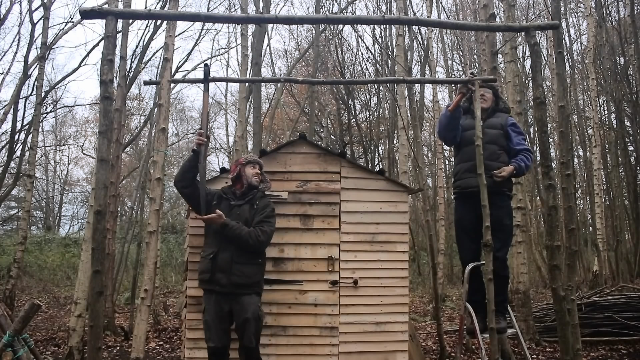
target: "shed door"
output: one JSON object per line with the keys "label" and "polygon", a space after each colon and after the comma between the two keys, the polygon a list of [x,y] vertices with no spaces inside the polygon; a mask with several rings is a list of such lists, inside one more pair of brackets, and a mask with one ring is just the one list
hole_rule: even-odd
{"label": "shed door", "polygon": [[340,291],[339,360],[365,359],[370,360],[408,360],[409,264],[408,196],[406,190],[380,176],[343,162],[341,176]]}
{"label": "shed door", "polygon": [[339,288],[329,286],[329,280],[339,280],[339,243],[340,239],[339,218],[340,195],[339,191],[340,159],[329,154],[317,152],[315,148],[293,145],[263,158],[272,186],[271,190],[274,195],[281,195],[282,199],[272,198],[277,214],[276,232],[267,252],[268,259],[266,277],[271,278],[303,280],[303,285],[266,285],[263,297],[263,306],[265,317],[261,340],[262,358],[268,360],[338,360],[339,330]]}

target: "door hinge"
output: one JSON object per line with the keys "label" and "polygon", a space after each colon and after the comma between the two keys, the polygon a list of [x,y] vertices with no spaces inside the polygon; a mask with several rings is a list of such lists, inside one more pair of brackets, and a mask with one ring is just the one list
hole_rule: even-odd
{"label": "door hinge", "polygon": [[327,258],[327,270],[329,271],[333,271],[335,267],[335,261],[336,257],[332,255],[329,255]]}

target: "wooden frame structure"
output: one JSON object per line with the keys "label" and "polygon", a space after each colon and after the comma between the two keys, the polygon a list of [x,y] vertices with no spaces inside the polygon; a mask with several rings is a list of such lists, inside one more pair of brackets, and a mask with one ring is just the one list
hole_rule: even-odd
{"label": "wooden frame structure", "polygon": [[[561,23],[556,21],[522,24],[513,23],[477,22],[458,21],[404,16],[369,16],[347,15],[286,15],[264,14],[220,14],[200,12],[189,12],[162,10],[151,10],[125,9],[93,7],[89,8],[80,8],[79,12],[82,19],[105,19],[110,26],[114,27],[114,20],[120,19],[137,20],[154,20],[177,21],[208,23],[247,24],[315,25],[320,24],[345,25],[392,25],[430,27],[453,30],[493,32],[522,32],[552,30],[557,30],[561,28]],[[265,359],[298,359],[300,351],[313,346],[320,346],[328,352],[316,355],[305,356],[304,359],[331,359],[342,360],[365,358],[369,360],[383,359],[388,360],[407,359],[409,353],[408,348],[408,280],[407,276],[407,292],[393,296],[400,298],[405,297],[402,304],[406,302],[407,306],[400,309],[401,318],[404,319],[406,309],[407,326],[383,328],[376,327],[375,315],[368,320],[353,320],[362,318],[357,309],[350,305],[365,305],[380,306],[382,310],[386,304],[374,305],[378,299],[378,295],[361,293],[361,300],[366,297],[370,298],[371,304],[362,304],[361,302],[345,303],[354,313],[344,315],[340,312],[337,318],[338,324],[337,345],[334,340],[328,344],[317,344],[306,342],[295,352],[285,352],[279,351],[265,352]],[[345,265],[347,261],[361,261],[361,265],[368,262],[374,264],[373,268],[361,268],[365,273],[380,269],[375,267],[376,262],[399,261],[408,264],[408,247],[406,253],[406,258],[397,259],[369,259],[361,247],[375,248],[374,237],[378,237],[380,224],[388,223],[390,218],[377,218],[378,223],[372,223],[367,227],[361,228],[362,233],[354,232],[354,226],[346,219],[353,219],[367,220],[357,212],[343,212],[342,193],[343,189],[351,191],[363,190],[357,187],[348,188],[349,179],[348,172],[359,173],[353,178],[360,178],[367,183],[372,180],[380,182],[380,179],[371,179],[362,174],[372,174],[356,167],[351,169],[347,164],[344,175],[343,168],[344,160],[340,160],[339,166],[333,170],[333,176],[339,176],[338,212],[335,216],[336,209],[332,209],[332,216],[338,219],[338,246],[340,253],[338,258],[331,254],[334,260],[339,259],[338,269],[350,268]],[[169,82],[176,83],[198,83],[225,82],[250,83],[279,83],[286,82],[315,85],[334,85],[339,84],[350,85],[358,85],[372,83],[411,83],[454,84],[468,83],[482,81],[478,78],[472,79],[440,79],[418,78],[389,78],[367,79],[304,79],[280,77],[266,78],[261,77],[245,78],[233,78],[211,77],[207,74],[201,79],[170,79]],[[288,186],[296,184],[293,193],[300,197],[296,193],[302,188],[310,190],[309,184],[315,179],[306,179],[305,171],[293,172],[297,177],[302,173],[301,178],[294,179],[288,174],[294,167],[291,163],[275,161],[275,165],[279,165],[284,170],[280,171],[282,178],[278,179]],[[291,306],[281,306],[276,302],[272,302],[274,312],[281,314],[282,318],[277,320],[284,323],[274,326],[281,326],[286,333],[285,319],[291,319]],[[374,324],[374,329],[380,332],[379,337],[371,340],[360,335],[352,337],[352,333],[358,333],[368,330],[363,324]],[[342,284],[351,284],[356,288],[360,282],[355,278],[345,279],[342,273],[338,273],[338,278],[330,279],[328,284],[334,283],[340,288]],[[395,332],[407,338],[407,341],[399,340],[401,345],[394,345],[384,341]],[[298,226],[303,224],[302,218],[305,217],[304,223],[310,228],[316,228],[316,222],[314,218],[309,222],[308,214],[298,214]],[[185,284],[187,292],[187,307],[185,317],[188,313],[189,305],[197,306],[196,302],[189,304],[189,281],[194,281],[189,278],[190,269],[188,266]],[[408,236],[408,208],[406,214],[406,230],[403,225],[394,229],[393,235],[404,234]],[[305,298],[310,300],[319,298],[311,296],[315,290],[308,289],[300,292],[298,299]],[[351,239],[343,243],[353,246],[352,250],[344,250],[353,252],[345,258],[340,247],[344,239]],[[110,121],[101,116],[99,126],[107,127],[112,126]],[[97,163],[96,171],[106,171],[107,163]],[[343,320],[350,319],[355,321],[345,321],[344,325],[350,325],[351,330],[343,332],[341,327]],[[104,141],[98,143],[98,153],[104,152],[104,148],[108,145]],[[321,177],[330,170],[321,171],[306,169]],[[341,311],[342,293],[339,291],[337,308]],[[102,64],[113,74],[113,63]],[[187,251],[187,262],[191,263],[193,252]],[[146,81],[144,85],[157,85],[161,83],[153,81]],[[371,198],[351,199],[354,200],[370,202]],[[387,285],[382,280],[376,285],[383,288]],[[107,87],[101,86],[101,95],[108,91]],[[385,237],[382,241],[386,244],[394,243],[387,240],[391,237]],[[401,236],[397,236],[397,244],[404,244],[404,240],[400,240]],[[381,346],[380,352],[373,352],[369,350]],[[319,146],[314,144],[304,149],[310,150]],[[284,213],[280,210],[281,218],[286,219],[286,209]],[[187,248],[196,244],[190,245],[191,238],[187,237]],[[206,358],[206,349],[203,356],[198,355],[193,358]],[[287,320],[296,322],[305,316],[301,314],[296,320]],[[326,220],[333,225],[337,220]],[[389,181],[382,180],[381,184],[389,184]],[[496,82],[496,78],[486,79],[492,82]],[[297,255],[313,253],[303,251]],[[353,233],[360,234],[368,234],[367,236],[353,235]],[[203,114],[203,119],[207,120],[208,114]],[[306,334],[310,336],[318,336],[323,334]],[[115,48],[108,50],[115,55]],[[187,318],[187,322],[199,320]],[[322,227],[323,222],[319,221],[318,227]],[[336,318],[328,322],[335,324]],[[341,342],[341,338],[345,338],[343,347]],[[353,299],[359,299],[355,294],[349,294],[354,296]],[[297,155],[306,154],[303,150]],[[394,245],[388,245],[387,248],[394,248]],[[317,239],[323,239],[323,237],[313,237]],[[273,263],[270,271],[274,271]],[[317,287],[321,284],[312,283]],[[190,342],[188,335],[185,340]],[[342,233],[348,234],[343,238]],[[358,272],[352,271],[354,276]],[[279,227],[282,228],[282,219]],[[277,334],[264,334],[268,336]],[[271,165],[266,165],[268,170]],[[286,254],[286,249],[281,250]],[[399,218],[405,215],[395,216]],[[301,167],[305,166],[303,161]],[[190,222],[190,233],[192,227]],[[345,180],[343,185],[343,175]],[[335,233],[333,237],[335,243]],[[352,339],[347,341],[347,337]],[[341,263],[344,259],[345,264]],[[103,62],[105,58],[103,53]],[[287,203],[289,199],[287,194]],[[404,200],[398,202],[404,203]],[[408,192],[404,193],[408,196]]]}
{"label": "wooden frame structure", "polygon": [[0,335],[2,335],[0,342],[0,357],[4,358],[4,351],[10,351],[13,355],[13,359],[24,360],[31,360],[29,359],[43,360],[42,356],[36,348],[34,343],[24,331],[43,306],[39,301],[29,300],[25,305],[17,317],[0,301]]}

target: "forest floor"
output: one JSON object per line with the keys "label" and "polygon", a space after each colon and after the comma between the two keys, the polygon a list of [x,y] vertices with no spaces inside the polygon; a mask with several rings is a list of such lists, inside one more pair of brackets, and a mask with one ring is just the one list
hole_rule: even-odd
{"label": "forest floor", "polygon": [[[412,296],[410,306],[411,318],[414,322],[426,359],[438,359],[438,344],[436,322],[431,320],[431,303],[424,299]],[[616,343],[598,343],[590,342],[582,344],[583,360],[631,360],[640,359],[640,342],[622,342]],[[450,359],[454,358],[457,342],[457,333],[459,314],[459,305],[460,293],[448,291],[447,300],[443,309],[443,327],[445,331],[445,340]],[[554,360],[559,359],[559,348],[556,343],[545,342],[538,346],[528,342],[527,348],[532,360]],[[463,350],[462,360],[476,360],[480,358],[476,339],[471,339],[472,348],[468,353]],[[511,347],[516,359],[526,359],[518,340],[514,337],[509,339]],[[551,294],[543,293],[531,294],[535,304],[551,302]],[[485,348],[488,353],[488,341],[485,341]]]}
{"label": "forest floor", "polygon": [[[17,309],[21,309],[25,302],[30,299],[36,299],[44,305],[28,328],[28,334],[34,341],[39,352],[48,359],[61,359],[64,355],[67,338],[67,326],[73,297],[71,289],[49,289],[41,287],[37,289],[25,290],[20,294]],[[149,322],[149,333],[147,341],[147,359],[164,360],[180,360],[181,343],[180,313],[177,308],[178,293],[166,291],[158,294],[159,303],[155,325],[152,318]],[[438,347],[435,322],[431,321],[430,304],[423,299],[412,295],[411,304],[411,317],[416,327],[426,359],[437,359]],[[638,343],[603,344],[587,343],[583,344],[583,360],[612,360],[623,359],[627,360],[640,359],[640,342]],[[449,292],[443,313],[445,334],[448,352],[453,355],[455,351],[456,333],[450,330],[457,326],[457,294]],[[124,339],[121,333],[115,336],[105,335],[103,359],[129,359],[131,341]],[[551,360],[559,358],[557,344],[546,343],[541,346],[527,345],[533,360]],[[129,314],[126,308],[118,308],[117,325],[124,325],[128,323]],[[513,339],[511,343],[517,359],[525,359],[517,343]],[[463,359],[479,359],[478,354],[468,353]],[[535,297],[536,301],[549,301],[543,294]]]}

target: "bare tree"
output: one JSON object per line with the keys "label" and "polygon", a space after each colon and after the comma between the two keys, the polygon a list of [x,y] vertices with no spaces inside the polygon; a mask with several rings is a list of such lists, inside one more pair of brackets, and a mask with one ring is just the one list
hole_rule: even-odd
{"label": "bare tree", "polygon": [[[160,84],[158,88],[156,119],[156,131],[153,157],[149,165],[151,176],[149,203],[149,215],[145,240],[145,261],[143,283],[139,298],[139,305],[136,312],[131,358],[140,360],[144,357],[147,333],[148,320],[154,296],[156,277],[160,224],[160,219],[163,203],[165,171],[164,173],[165,152],[168,144],[168,129],[171,89],[169,81],[173,62],[177,22],[169,21],[166,28],[162,62],[160,72]],[[169,9],[174,11],[178,9],[179,0],[169,0]]]}
{"label": "bare tree", "polygon": [[[91,274],[89,284],[89,302],[88,318],[87,357],[94,359],[100,359],[102,355],[104,310],[105,300],[104,293],[105,269],[106,218],[108,207],[108,189],[112,144],[112,139],[114,96],[114,79],[117,36],[117,19],[109,16],[105,22],[105,32],[100,71],[100,107],[98,137],[96,156],[95,179],[95,189],[91,235]],[[109,7],[117,8],[117,0],[109,0]]]}
{"label": "bare tree", "polygon": [[[514,284],[512,293],[520,316],[519,321],[522,325],[523,336],[529,341],[535,337],[535,326],[533,322],[528,265],[528,248],[527,243],[534,240],[527,236],[529,229],[525,226],[528,218],[526,201],[527,191],[524,180],[514,178],[514,239],[513,256],[516,267]],[[518,34],[505,34],[509,37],[505,50],[505,64],[507,97],[512,108],[512,112],[519,125],[524,128],[525,121],[523,107],[522,92],[519,87],[524,86],[519,69],[517,48]],[[502,0],[505,20],[512,23],[517,22],[516,15],[516,0]]]}
{"label": "bare tree", "polygon": [[598,254],[598,268],[600,276],[600,284],[604,285],[610,282],[610,274],[608,258],[608,248],[605,236],[606,232],[605,226],[604,215],[603,180],[604,176],[602,164],[602,147],[601,143],[599,103],[597,77],[595,67],[597,63],[596,52],[597,41],[596,28],[596,17],[595,12],[590,0],[585,0],[585,15],[588,25],[588,34],[587,57],[586,66],[588,71],[589,85],[589,92],[591,103],[591,122],[592,130],[591,135],[592,139],[591,160],[593,164],[593,177],[595,217],[595,226]]}
{"label": "bare tree", "polygon": [[[114,140],[110,170],[107,223],[106,264],[105,275],[105,299],[106,307],[105,311],[106,325],[106,330],[112,333],[117,331],[115,320],[115,283],[114,279],[115,271],[115,256],[118,219],[119,187],[122,168],[122,159],[124,131],[124,125],[126,117],[127,77],[127,66],[128,44],[130,20],[123,20],[120,42],[120,49],[118,69],[118,77],[114,113],[114,125],[112,139]],[[131,0],[123,0],[123,9],[131,8]]]}
{"label": "bare tree", "polygon": [[[252,87],[253,121],[252,123],[253,127],[253,153],[257,156],[263,144],[262,101],[262,85],[256,82]],[[268,29],[267,24],[255,25],[252,40],[252,62],[251,66],[252,76],[257,77],[262,77],[262,69],[264,40]],[[256,13],[270,14],[271,0],[262,0],[262,10],[260,7],[260,0],[254,0],[255,9]]]}
{"label": "bare tree", "polygon": [[[405,84],[399,84],[396,86],[397,92],[397,103],[399,114],[397,121],[398,151],[398,179],[405,183],[409,184],[409,146],[408,142],[409,137],[410,121],[407,105],[407,88]],[[405,68],[406,60],[406,49],[405,30],[404,26],[398,25],[396,29],[395,49],[396,53],[395,62],[396,74],[401,77],[408,76],[408,69]],[[406,0],[396,0],[396,14],[405,16]]]}
{"label": "bare tree", "polygon": [[[236,159],[244,155],[248,150],[248,140],[247,131],[248,123],[247,119],[248,115],[248,107],[249,95],[247,91],[247,84],[240,83],[238,93],[238,112],[236,120],[236,124],[233,147],[233,158]],[[247,77],[249,64],[248,25],[244,23],[241,27],[240,42],[241,42],[240,49],[240,77]],[[242,14],[248,14],[248,0],[240,0],[240,10]]]}
{"label": "bare tree", "polygon": [[540,157],[539,161],[546,200],[543,205],[543,211],[545,226],[545,236],[548,260],[549,278],[555,313],[558,325],[558,336],[562,360],[571,360],[570,351],[571,338],[569,326],[569,319],[566,309],[563,282],[563,270],[561,261],[562,245],[560,235],[559,210],[556,180],[551,152],[549,125],[547,119],[547,105],[544,86],[542,67],[542,52],[535,34],[526,33],[526,39],[531,56],[531,75],[533,98],[533,117],[536,127]]}
{"label": "bare tree", "polygon": [[[23,261],[25,251],[30,229],[29,224],[31,213],[32,199],[34,188],[35,174],[38,146],[39,132],[42,119],[43,93],[45,69],[47,58],[49,25],[51,10],[53,4],[53,0],[48,0],[41,4],[43,12],[42,23],[41,43],[38,58],[38,70],[36,78],[36,100],[32,120],[31,138],[27,163],[27,170],[25,178],[25,197],[20,218],[19,235],[19,239],[15,256],[14,256],[8,280],[3,291],[3,301],[13,312],[15,305],[15,297],[16,287]],[[33,28],[35,27],[34,12],[30,6],[29,17]]]}
{"label": "bare tree", "polygon": [[[560,161],[560,170],[562,175],[561,186],[563,213],[563,221],[565,232],[566,245],[565,258],[566,266],[564,283],[565,289],[566,304],[569,316],[571,331],[571,359],[578,360],[582,358],[581,351],[581,343],[576,302],[576,285],[578,265],[577,259],[579,242],[578,237],[575,190],[575,184],[573,170],[573,146],[572,125],[570,121],[570,111],[568,103],[568,87],[562,27],[553,31],[555,58],[555,73],[551,75],[555,77],[557,95],[556,96],[556,113],[559,120],[558,137]],[[561,20],[562,5],[560,0],[553,0],[551,4],[551,15],[553,20]]]}

